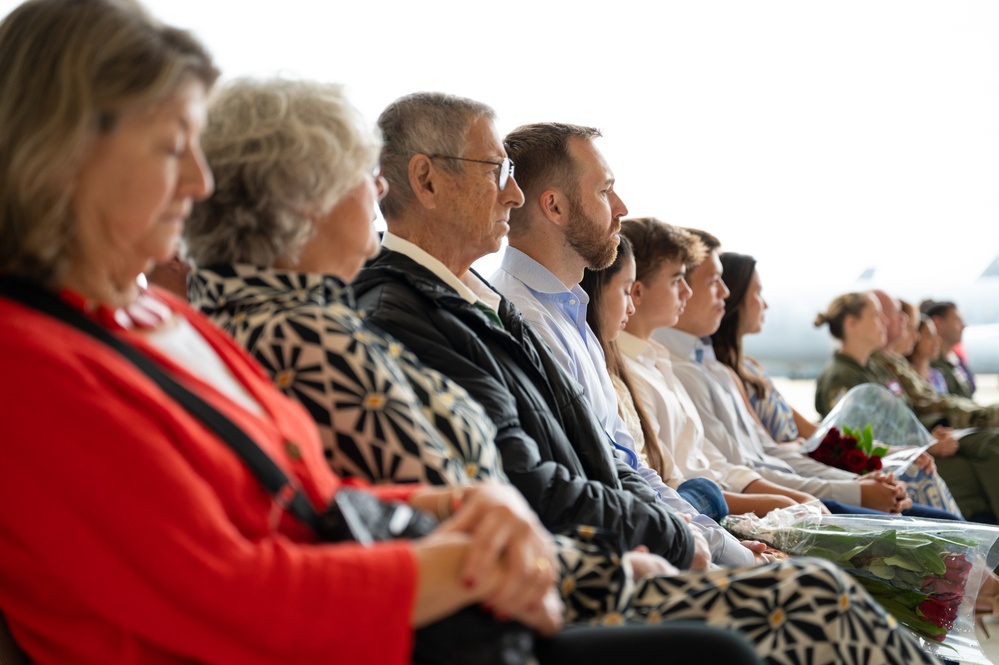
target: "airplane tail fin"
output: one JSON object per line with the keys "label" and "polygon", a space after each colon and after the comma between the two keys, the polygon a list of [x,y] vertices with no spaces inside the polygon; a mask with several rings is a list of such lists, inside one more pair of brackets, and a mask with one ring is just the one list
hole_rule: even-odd
{"label": "airplane tail fin", "polygon": [[999,255],[997,255],[991,263],[979,277],[978,279],[999,277]]}

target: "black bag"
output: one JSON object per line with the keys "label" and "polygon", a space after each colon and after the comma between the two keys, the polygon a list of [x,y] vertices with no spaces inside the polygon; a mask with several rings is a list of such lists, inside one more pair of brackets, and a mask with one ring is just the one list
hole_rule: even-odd
{"label": "black bag", "polygon": [[[369,493],[341,487],[323,514],[319,515],[294,481],[244,432],[216,409],[169,376],[158,364],[46,290],[29,281],[7,275],[0,277],[0,294],[56,318],[89,334],[113,348],[144,372],[172,398],[215,433],[239,456],[281,507],[312,528],[320,539],[329,542],[355,541],[367,545],[381,540],[418,538],[431,532],[437,525],[436,519],[403,503],[380,500]],[[416,665],[517,665],[535,662],[533,654],[534,640],[532,631],[519,623],[500,623],[490,614],[473,605],[431,625],[415,631],[413,660]]]}
{"label": "black bag", "polygon": [[439,523],[434,517],[400,502],[383,501],[368,493],[348,488],[341,488],[335,495],[323,515],[319,516],[315,531],[321,540],[329,542],[354,541],[366,545],[376,541],[418,538],[431,532]]}
{"label": "black bag", "polygon": [[[415,632],[413,660],[417,665],[451,664],[490,665],[513,665],[533,662],[533,633],[519,623],[501,623],[477,606],[465,608],[448,617]],[[369,493],[341,487],[319,520],[316,531],[322,540],[331,542],[352,541],[367,544],[375,541],[419,537],[431,532],[439,523],[432,516],[400,502],[382,501]]]}

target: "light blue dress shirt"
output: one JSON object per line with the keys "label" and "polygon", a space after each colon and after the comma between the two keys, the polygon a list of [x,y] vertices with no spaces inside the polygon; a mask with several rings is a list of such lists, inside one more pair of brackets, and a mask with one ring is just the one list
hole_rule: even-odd
{"label": "light blue dress shirt", "polygon": [[520,309],[524,317],[547,343],[562,368],[581,385],[594,413],[604,428],[619,457],[633,468],[657,491],[664,502],[678,512],[687,514],[705,537],[711,550],[713,563],[726,566],[750,565],[754,562],[753,554],[710,518],[700,513],[659,477],[658,473],[642,461],[636,449],[636,443],[618,414],[617,397],[607,371],[603,352],[598,341],[586,322],[586,308],[590,298],[578,285],[568,288],[544,266],[514,247],[507,247],[500,268],[490,277],[489,282]]}
{"label": "light blue dress shirt", "polygon": [[490,283],[516,305],[549,346],[560,365],[583,389],[597,418],[613,442],[618,456],[638,472],[659,492],[665,484],[651,468],[640,464],[635,441],[618,415],[616,394],[606,370],[603,352],[598,341],[586,322],[586,313],[589,297],[577,284],[569,289],[545,267],[519,250],[508,246],[499,270],[490,279]]}

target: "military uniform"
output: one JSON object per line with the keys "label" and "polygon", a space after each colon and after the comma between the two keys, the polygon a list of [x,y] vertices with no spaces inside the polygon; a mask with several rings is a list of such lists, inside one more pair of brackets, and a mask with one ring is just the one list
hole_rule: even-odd
{"label": "military uniform", "polygon": [[[938,474],[945,480],[964,516],[969,519],[995,523],[999,510],[999,484],[993,480],[999,476],[999,429],[988,428],[970,434],[960,439],[958,453],[949,457],[935,457]],[[816,387],[816,410],[824,417],[851,387],[865,383],[875,383],[885,386],[912,408],[917,400],[930,401],[927,392],[934,392],[931,386],[913,370],[901,356],[876,351],[864,366],[851,357],[837,351],[819,378]],[[950,412],[944,413],[926,411],[928,419],[946,420]],[[966,423],[971,417],[956,409],[954,413]]]}
{"label": "military uniform", "polygon": [[824,418],[846,393],[855,386],[866,383],[874,383],[886,386],[885,376],[877,373],[868,365],[862,366],[854,358],[837,351],[823,370],[816,383],[815,409]]}
{"label": "military uniform", "polygon": [[875,351],[868,364],[894,376],[904,389],[910,405],[923,423],[929,428],[941,424],[956,428],[977,427],[999,427],[999,405],[981,406],[966,397],[958,395],[940,395],[928,381],[918,374],[905,358],[895,353]]}
{"label": "military uniform", "polygon": [[948,357],[952,354],[948,354],[948,356],[942,356],[935,360],[931,361],[931,367],[940,371],[944,378],[947,386],[948,393],[970,399],[973,397],[973,389],[971,380],[966,370],[955,357]]}

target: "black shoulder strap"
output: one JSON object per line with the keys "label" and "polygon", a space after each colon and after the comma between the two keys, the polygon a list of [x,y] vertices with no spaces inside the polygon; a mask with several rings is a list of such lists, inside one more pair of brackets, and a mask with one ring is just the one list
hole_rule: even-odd
{"label": "black shoulder strap", "polygon": [[51,316],[92,336],[111,347],[145,373],[168,395],[220,437],[244,462],[281,507],[286,509],[303,522],[314,529],[318,523],[318,515],[307,498],[276,463],[239,427],[209,404],[176,381],[148,357],[120,339],[54,294],[29,281],[9,275],[0,275],[0,295]]}

